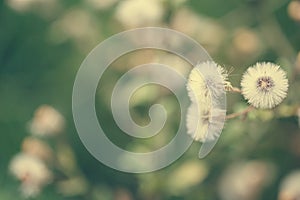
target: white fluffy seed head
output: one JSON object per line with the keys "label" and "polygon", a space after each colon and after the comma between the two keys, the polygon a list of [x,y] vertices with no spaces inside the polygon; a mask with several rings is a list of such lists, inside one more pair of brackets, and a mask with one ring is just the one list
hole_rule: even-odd
{"label": "white fluffy seed head", "polygon": [[288,85],[288,81],[286,77],[286,73],[276,64],[263,62],[264,63],[259,63],[247,69],[242,78],[241,85],[242,93],[244,97],[248,102],[248,103],[257,108],[268,109],[272,108],[280,104],[287,95]]}
{"label": "white fluffy seed head", "polygon": [[[224,90],[224,86],[228,76],[224,69],[213,62],[205,62],[197,65],[191,72],[188,79],[187,86],[188,94],[192,102],[188,110],[187,115],[187,132],[194,140],[203,142],[207,141],[211,141],[217,139],[223,126],[223,122],[222,119],[225,115],[225,110],[219,109],[216,105],[215,100],[223,94]],[[205,71],[205,74],[200,73]]]}

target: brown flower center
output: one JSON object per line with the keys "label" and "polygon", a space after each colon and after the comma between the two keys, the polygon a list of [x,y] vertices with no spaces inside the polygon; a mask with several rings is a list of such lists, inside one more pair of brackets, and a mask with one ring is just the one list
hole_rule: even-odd
{"label": "brown flower center", "polygon": [[257,81],[257,88],[262,91],[265,92],[271,91],[269,90],[274,87],[274,82],[271,77],[260,77]]}

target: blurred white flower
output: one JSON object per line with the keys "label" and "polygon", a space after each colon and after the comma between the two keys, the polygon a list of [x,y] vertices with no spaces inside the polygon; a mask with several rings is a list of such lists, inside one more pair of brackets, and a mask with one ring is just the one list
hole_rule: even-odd
{"label": "blurred white flower", "polygon": [[78,8],[72,8],[64,13],[62,17],[53,22],[50,28],[49,32],[50,40],[54,43],[61,43],[69,39],[75,43],[79,49],[84,51],[88,50],[95,45],[101,36],[99,32],[99,22],[96,22],[93,17],[90,13],[82,9]]}
{"label": "blurred white flower", "polygon": [[159,0],[151,0],[147,1],[143,0],[124,0],[117,6],[115,15],[116,19],[120,22],[127,28],[132,28],[144,26],[152,26],[156,25],[160,23],[164,15],[164,9],[161,1]]}
{"label": "blurred white flower", "polygon": [[55,109],[52,107],[48,105],[42,105],[35,111],[34,116],[31,122],[30,123],[30,132],[34,135],[46,136],[47,135],[54,135],[58,133],[62,132],[65,124],[65,120],[63,116]]}
{"label": "blurred white flower", "polygon": [[199,15],[195,13],[190,9],[186,8],[182,8],[177,11],[174,15],[171,20],[171,27],[174,29],[184,33],[194,38],[206,48],[208,52],[213,53],[217,51],[222,43],[226,35],[226,29],[214,19],[204,16]]}
{"label": "blurred white flower", "polygon": [[225,110],[213,108],[209,106],[205,105],[207,103],[202,104],[200,103],[197,107],[196,103],[192,103],[188,109],[187,116],[187,132],[194,140],[204,142],[208,141],[212,141],[216,139],[220,136],[221,131],[223,127],[223,123],[222,118],[224,118],[226,114]]}
{"label": "blurred white flower", "polygon": [[38,158],[46,162],[49,162],[53,161],[53,152],[49,145],[41,140],[38,139],[33,137],[29,137],[25,138],[22,144],[22,151],[27,154]]}
{"label": "blurred white flower", "polygon": [[287,95],[288,85],[288,81],[286,77],[286,73],[277,65],[272,63],[267,63],[259,63],[247,69],[242,78],[241,84],[243,97],[248,100],[248,103],[257,108],[261,108],[265,109],[268,108],[272,108],[281,103]]}
{"label": "blurred white flower", "polygon": [[230,45],[228,53],[230,57],[234,60],[235,59],[241,59],[239,58],[246,59],[253,58],[261,53],[263,49],[263,46],[258,34],[256,31],[246,28],[238,28],[234,33],[232,41],[232,45]]}
{"label": "blurred white flower", "polygon": [[19,180],[21,181],[21,189],[22,193],[25,197],[29,197],[38,195],[44,186],[52,181],[52,174],[44,163],[39,159],[30,155],[22,153],[21,153],[17,155],[12,159],[12,160],[9,167],[10,172]]}
{"label": "blurred white flower", "polygon": [[271,181],[274,176],[275,169],[273,165],[269,163],[262,161],[251,161],[247,162],[242,162],[233,164],[228,167],[224,172],[220,180],[219,184],[219,188],[218,188],[220,196],[222,200],[249,200],[258,199],[259,195],[263,188],[267,186]]}
{"label": "blurred white flower", "polygon": [[[188,79],[187,86],[188,94],[192,102],[188,110],[187,115],[187,132],[191,135],[194,140],[203,142],[212,140],[217,139],[223,126],[223,120],[226,114],[225,110],[219,108],[214,100],[219,98],[225,91],[225,86],[228,76],[224,69],[213,62],[204,62],[194,67],[190,74]],[[200,72],[202,71],[208,73],[204,75]]]}
{"label": "blurred white flower", "polygon": [[287,175],[282,182],[280,188],[278,200],[299,200],[300,198],[300,170],[296,170],[298,171],[294,171]]}
{"label": "blurred white flower", "polygon": [[36,2],[36,0],[7,0],[7,4],[13,9],[20,12],[27,11],[29,10],[34,2]]}
{"label": "blurred white flower", "polygon": [[292,0],[292,2],[291,0],[288,6],[288,13],[291,18],[296,21],[300,21],[300,2],[296,0]]}
{"label": "blurred white flower", "polygon": [[169,177],[167,177],[167,187],[170,192],[171,193],[175,195],[181,194],[186,191],[191,187],[196,185],[202,182],[206,177],[208,173],[208,170],[207,166],[203,163],[199,161],[189,161],[187,162],[175,169],[175,171],[169,174]]}

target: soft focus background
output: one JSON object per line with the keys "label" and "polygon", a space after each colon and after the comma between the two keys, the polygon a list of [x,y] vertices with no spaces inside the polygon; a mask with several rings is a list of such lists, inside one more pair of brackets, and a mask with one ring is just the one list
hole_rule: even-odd
{"label": "soft focus background", "polygon": [[[0,0],[0,180],[0,200],[6,200],[27,198],[45,200],[49,199],[124,200],[201,200],[246,200],[263,199],[300,200],[300,132],[299,128],[300,68],[300,1],[276,0],[132,0],[72,0],[68,1],[50,0]],[[92,157],[83,146],[76,132],[71,113],[71,96],[74,79],[79,66],[90,50],[103,40],[121,31],[144,26],[154,26],[167,27],[186,33],[205,47],[214,60],[225,66],[230,72],[230,78],[235,86],[239,86],[240,77],[247,67],[259,61],[270,61],[281,65],[288,73],[290,87],[287,99],[279,106],[271,111],[253,111],[246,117],[229,120],[217,145],[211,154],[203,160],[199,160],[197,156],[200,144],[195,142],[186,154],[169,167],[156,172],[138,175],[118,172],[103,165]],[[160,103],[166,107],[169,117],[166,125],[159,136],[146,140],[134,140],[120,131],[114,122],[109,106],[112,89],[119,77],[131,68],[137,65],[154,61],[172,66],[183,74],[187,74],[191,68],[187,63],[174,55],[155,50],[141,50],[123,56],[114,62],[106,72],[106,78],[100,81],[96,101],[98,115],[110,139],[123,148],[138,152],[144,152],[158,148],[170,141],[176,131],[179,121],[178,113],[179,109],[177,100],[167,89],[152,85],[139,89],[132,98],[132,115],[138,124],[145,124],[149,123],[148,108],[154,103]],[[228,113],[236,112],[248,106],[239,94],[228,94]]]}

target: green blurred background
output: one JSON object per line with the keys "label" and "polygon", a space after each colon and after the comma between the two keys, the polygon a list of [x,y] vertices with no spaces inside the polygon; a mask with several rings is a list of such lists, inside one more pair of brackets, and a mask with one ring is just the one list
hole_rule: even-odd
{"label": "green blurred background", "polygon": [[[46,162],[53,179],[42,187],[40,193],[27,198],[38,199],[55,199],[128,200],[132,199],[151,200],[210,200],[215,199],[236,200],[269,199],[292,200],[300,199],[300,178],[291,181],[286,177],[294,171],[299,174],[300,166],[300,134],[298,120],[299,111],[300,33],[300,2],[284,0],[185,0],[71,0],[67,1],[51,0],[0,0],[0,149],[0,199],[5,200],[26,198],[20,190],[20,180],[16,179],[10,169],[10,163],[14,156],[20,152],[30,152],[24,144],[26,138],[36,138],[50,146],[54,159]],[[240,77],[247,67],[259,61],[268,61],[278,63],[287,71],[290,85],[288,97],[280,106],[270,111],[252,111],[246,119],[237,118],[228,121],[217,145],[211,154],[203,160],[199,160],[197,156],[200,144],[195,142],[184,156],[170,166],[156,172],[136,175],[120,172],[106,167],[91,156],[84,147],[77,135],[73,121],[71,107],[73,83],[81,62],[96,45],[112,35],[131,28],[146,26],[168,27],[185,33],[203,45],[212,58],[230,71],[230,79],[235,86],[239,86]],[[120,146],[135,151],[145,151],[161,147],[172,138],[179,124],[178,103],[175,97],[164,88],[156,86],[146,86],[136,93],[131,111],[134,119],[140,124],[149,123],[148,108],[154,103],[160,103],[167,108],[169,118],[162,132],[167,134],[146,141],[132,140],[116,127],[109,106],[110,96],[114,85],[120,76],[134,66],[152,61],[158,61],[173,66],[185,75],[191,69],[189,65],[175,56],[155,50],[141,50],[121,57],[112,64],[98,88],[96,102],[97,111],[105,130],[110,132],[109,137]],[[56,135],[44,137],[31,133],[30,124],[37,116],[36,111],[42,104],[54,107],[64,118],[65,126]],[[236,112],[246,107],[246,103],[240,95],[228,94],[228,113]]]}

